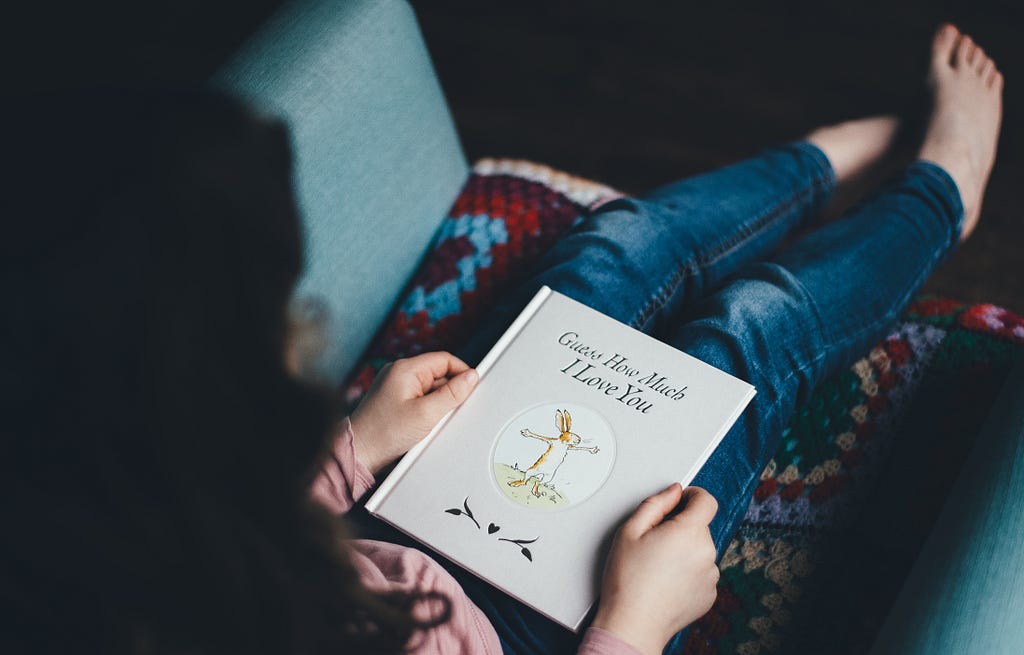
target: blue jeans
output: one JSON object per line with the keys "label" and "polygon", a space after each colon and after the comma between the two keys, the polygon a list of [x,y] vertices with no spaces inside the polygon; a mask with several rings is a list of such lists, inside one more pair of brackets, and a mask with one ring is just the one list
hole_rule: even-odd
{"label": "blue jeans", "polygon": [[[475,365],[539,288],[544,284],[753,384],[759,392],[692,483],[712,492],[721,507],[710,528],[720,556],[742,519],[763,468],[775,452],[781,433],[795,410],[819,383],[848,365],[886,335],[921,284],[957,244],[964,214],[956,184],[942,168],[925,161],[914,162],[897,179],[839,219],[778,250],[786,236],[815,217],[834,189],[835,176],[825,154],[808,142],[798,142],[764,151],[755,158],[704,175],[674,183],[638,199],[620,199],[604,205],[560,240],[490,315],[487,322],[457,355]],[[444,562],[495,625],[506,653],[571,653],[579,637],[448,563]],[[667,652],[682,652],[685,630],[668,645]]]}

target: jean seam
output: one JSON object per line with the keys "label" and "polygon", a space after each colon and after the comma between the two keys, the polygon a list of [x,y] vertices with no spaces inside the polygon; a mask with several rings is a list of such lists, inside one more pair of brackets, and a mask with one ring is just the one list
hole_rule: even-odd
{"label": "jean seam", "polygon": [[[742,501],[734,504],[726,520],[726,525],[732,525],[740,511],[748,510],[752,494],[751,489],[756,487],[760,480],[760,476],[763,471],[763,465],[754,470],[740,497]],[[806,370],[814,367],[829,355],[837,346],[833,344],[826,343],[817,355],[803,364],[801,369]],[[821,317],[816,303],[799,280],[796,280],[804,296],[809,300],[821,333],[825,334],[825,324]],[[781,388],[788,384],[801,370],[793,369],[786,376],[776,383],[777,388]],[[758,462],[770,460],[775,454],[766,447],[762,447],[757,454]],[[870,326],[865,326],[855,335],[843,340],[841,344],[847,343],[851,340],[860,336]],[[770,415],[777,409],[782,397],[777,397],[772,403],[772,409],[766,414]],[[720,547],[727,547],[728,544],[723,543]],[[891,322],[888,317],[885,322]]]}
{"label": "jean seam", "polygon": [[[774,457],[774,451],[770,452],[767,447],[762,447],[759,451],[757,457],[759,462],[764,461],[763,465],[759,464],[752,473],[740,496],[741,502],[734,503],[726,520],[726,525],[732,525],[739,513],[749,508],[752,491],[760,481],[760,477],[768,461]],[[781,388],[789,383],[798,371],[794,369],[776,385]],[[782,398],[778,396],[772,403],[771,409],[766,415],[770,415],[777,410]],[[808,362],[807,366],[814,366],[825,357],[825,353],[821,353]],[[728,547],[723,542],[722,547]]]}
{"label": "jean seam", "polygon": [[658,310],[665,306],[684,281],[695,274],[698,269],[714,265],[725,256],[760,234],[785,210],[802,201],[809,195],[814,196],[821,188],[829,185],[830,179],[827,171],[814,177],[809,185],[790,195],[757,218],[744,224],[743,228],[730,239],[725,240],[712,249],[695,255],[674,269],[647,303],[630,323],[631,327],[642,328]]}
{"label": "jean seam", "polygon": [[951,231],[950,246],[955,247],[959,242],[959,237],[962,232],[965,214],[961,192],[955,181],[944,168],[928,160],[917,160],[910,165],[915,168],[933,180],[939,183],[947,192],[947,196],[953,200],[954,214],[955,214]]}
{"label": "jean seam", "polygon": [[[920,274],[915,278],[912,284],[908,285],[900,295],[898,302],[887,307],[883,319],[873,324],[882,327],[892,325],[898,320],[900,312],[899,308],[907,305],[916,289],[918,289],[933,269],[938,257],[933,254],[930,258],[929,264],[925,269],[929,272]],[[858,327],[855,332],[825,346],[828,353],[844,348],[849,344],[859,339],[872,328],[872,324],[866,324]],[[817,315],[817,304],[812,301]]]}
{"label": "jean seam", "polygon": [[[952,229],[953,233],[950,244],[938,252],[934,251],[930,252],[927,265],[922,268],[912,282],[900,293],[898,302],[886,308],[883,319],[875,324],[891,325],[897,322],[900,312],[899,308],[907,305],[913,295],[922,285],[948,250],[956,246],[956,224]],[[832,351],[846,346],[850,343],[862,337],[873,326],[870,324],[859,326],[854,333],[847,336],[826,346],[827,351]],[[804,293],[810,300],[820,324],[821,322],[820,315],[816,303],[805,288]],[[943,179],[942,183],[948,190],[948,186]],[[957,217],[956,222],[961,222],[962,218]],[[964,214],[961,208],[958,215]]]}
{"label": "jean seam", "polygon": [[901,308],[906,306],[913,295],[921,286],[944,256],[958,244],[958,229],[962,223],[964,214],[958,191],[950,176],[944,170],[930,162],[921,160],[910,165],[923,164],[916,167],[928,177],[938,182],[954,199],[954,218],[949,242],[939,251],[932,250],[929,254],[927,264],[921,268],[911,283],[900,292],[896,303],[890,303],[881,319],[871,324],[863,324],[853,328],[854,332],[838,339],[833,338],[834,330],[828,327],[822,317],[816,302],[799,278],[793,276],[794,281],[798,284],[804,297],[808,299],[822,334],[829,336],[823,347],[823,356],[846,347],[852,342],[862,338],[874,326],[884,327],[895,324],[898,320]]}
{"label": "jean seam", "polygon": [[[931,272],[943,253],[933,251],[929,256],[928,265],[922,268],[913,281],[900,292],[897,302],[887,307],[881,320],[868,324],[858,326],[853,333],[837,339],[833,330],[823,319],[817,302],[799,278],[790,274],[795,283],[813,311],[823,343],[816,356],[801,365],[801,369],[794,369],[776,384],[781,388],[790,382],[801,370],[809,370],[838,350],[845,348],[850,343],[859,339],[875,326],[883,327],[893,324],[898,319],[900,308],[906,306],[912,296]],[[740,511],[749,507],[749,492],[759,481],[761,471],[754,471],[742,494],[746,502],[737,503],[730,511],[726,525],[731,525]],[[773,455],[767,448],[762,448],[757,459],[762,460]],[[941,176],[932,175],[939,178],[948,191],[948,183]],[[772,402],[773,409],[781,401],[780,397]]]}
{"label": "jean seam", "polygon": [[[781,212],[804,200],[807,195],[813,196],[821,187],[825,186],[826,181],[816,177],[809,188],[804,188],[796,194],[788,196],[785,202],[778,204],[760,218],[747,224],[749,226],[748,234],[739,236],[731,241],[723,244],[717,250],[709,251],[703,258],[699,257],[695,258],[698,266],[707,266],[715,264],[723,257],[764,231]],[[706,256],[712,253],[714,256]]]}
{"label": "jean seam", "polygon": [[[761,471],[756,471],[750,478],[739,497],[741,502],[734,503],[734,507],[730,511],[725,524],[727,526],[732,526],[741,510],[745,511],[749,509],[751,499],[753,492],[760,480]],[[723,540],[718,546],[718,558],[719,562],[729,544],[724,540],[728,538],[730,543],[735,537],[735,530],[730,535],[723,535]]]}

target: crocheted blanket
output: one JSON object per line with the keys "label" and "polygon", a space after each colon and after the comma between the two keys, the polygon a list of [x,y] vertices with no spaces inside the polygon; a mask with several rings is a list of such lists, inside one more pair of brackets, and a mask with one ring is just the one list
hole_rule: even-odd
{"label": "crocheted blanket", "polygon": [[[1010,349],[1024,342],[1024,318],[989,304],[969,305],[945,299],[920,297],[908,310],[893,333],[845,371],[823,384],[793,418],[772,461],[764,471],[741,527],[722,559],[718,598],[710,612],[696,623],[685,644],[676,644],[676,650],[690,654],[786,652],[866,653],[942,502],[944,495],[1008,368]],[[610,188],[525,161],[480,160],[437,234],[431,250],[345,390],[348,402],[357,403],[385,362],[421,352],[455,348],[473,330],[492,302],[515,281],[514,274],[540,255],[596,205],[620,195]]]}

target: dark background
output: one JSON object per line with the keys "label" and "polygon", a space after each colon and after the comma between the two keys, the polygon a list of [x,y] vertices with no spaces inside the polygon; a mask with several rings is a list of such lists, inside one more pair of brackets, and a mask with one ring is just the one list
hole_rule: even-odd
{"label": "dark background", "polygon": [[[794,0],[779,2],[538,1],[502,3],[443,0],[412,0],[469,157],[502,156],[529,158],[633,192],[736,160],[770,144],[800,136],[817,125],[878,112],[903,111],[920,120],[929,39],[938,22],[951,19],[976,38],[1006,75],[1004,125],[998,157],[977,233],[930,281],[926,289],[971,301],[991,301],[1024,312],[1024,216],[1018,207],[1024,179],[1024,1],[945,2],[861,0],[854,2]],[[281,3],[275,0],[225,1],[180,0],[176,2],[54,3],[3,15],[6,86],[11,90],[100,83],[156,84],[201,82]],[[912,139],[901,154],[912,155]]]}

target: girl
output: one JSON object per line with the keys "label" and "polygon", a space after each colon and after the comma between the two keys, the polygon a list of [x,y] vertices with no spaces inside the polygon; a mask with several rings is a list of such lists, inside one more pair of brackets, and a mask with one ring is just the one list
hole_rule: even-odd
{"label": "girl", "polygon": [[[2,585],[2,652],[266,653],[513,652],[651,653],[683,647],[680,631],[711,607],[717,580],[716,555],[727,543],[792,411],[814,386],[882,337],[927,275],[976,225],[1000,125],[1002,77],[984,51],[950,25],[935,34],[930,75],[935,107],[919,156],[898,179],[842,218],[773,253],[789,232],[811,220],[836,186],[883,155],[897,127],[893,118],[868,119],[817,130],[805,139],[713,173],[605,205],[559,242],[459,354],[431,353],[396,362],[382,371],[366,399],[338,426],[333,398],[291,376],[286,305],[302,265],[285,130],[254,119],[230,99],[208,94],[130,94],[34,104],[9,123],[8,151],[18,168],[3,208],[26,232],[3,242],[6,348],[0,390],[4,405]],[[454,575],[358,510],[347,513],[365,532],[392,540],[349,540],[339,515],[353,508],[381,472],[472,391],[475,363],[542,283],[550,286],[754,384],[760,392],[689,489],[672,486],[643,502],[615,536],[605,569],[599,608],[581,640],[454,568]]]}

